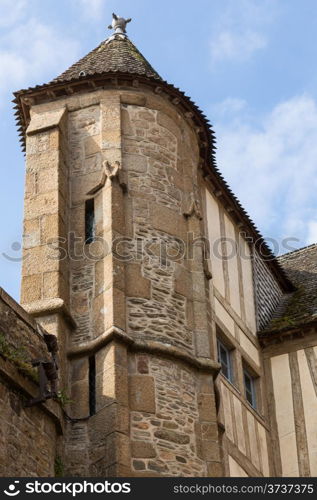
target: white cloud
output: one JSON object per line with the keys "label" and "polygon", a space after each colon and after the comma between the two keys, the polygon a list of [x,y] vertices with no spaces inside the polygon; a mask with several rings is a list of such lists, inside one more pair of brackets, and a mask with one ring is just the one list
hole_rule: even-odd
{"label": "white cloud", "polygon": [[[107,0],[78,0],[81,5],[84,14],[89,16],[89,17],[94,19],[100,17],[106,4]],[[78,3],[78,1],[75,2]]]}
{"label": "white cloud", "polygon": [[212,111],[218,115],[222,117],[228,115],[229,115],[231,118],[233,114],[241,112],[246,106],[247,104],[245,100],[239,98],[235,98],[229,97],[219,103],[216,103],[213,107]]}
{"label": "white cloud", "polygon": [[230,60],[240,62],[248,60],[258,51],[265,48],[268,44],[268,27],[272,22],[276,15],[278,8],[273,0],[225,0],[223,4],[222,15],[218,18],[217,23],[212,29],[213,33],[210,43],[212,62],[216,63]]}
{"label": "white cloud", "polygon": [[267,40],[262,34],[249,30],[243,32],[224,31],[220,32],[216,38],[211,41],[211,54],[214,62],[221,61],[225,59],[229,59],[239,61],[244,61],[249,59],[257,50],[265,48],[267,44]]}
{"label": "white cloud", "polygon": [[1,13],[0,20],[0,27],[8,27],[16,23],[21,17],[26,7],[26,0],[15,0],[14,2],[11,0],[0,0],[0,9]]}
{"label": "white cloud", "polygon": [[308,223],[308,233],[307,244],[310,244],[317,243],[317,220],[313,220]]}
{"label": "white cloud", "polygon": [[21,87],[25,88],[28,86],[45,82],[56,76],[76,60],[79,48],[78,42],[60,34],[54,28],[41,23],[34,19],[30,19],[26,23],[15,25],[15,27],[4,34],[0,40],[0,66],[2,70],[0,74],[0,96],[2,102],[5,93],[9,91],[19,90]]}
{"label": "white cloud", "polygon": [[294,97],[275,106],[273,110],[264,116],[251,115],[239,120],[235,116],[230,125],[221,121],[221,117],[215,125],[218,141],[218,151],[217,156],[219,167],[229,181],[232,187],[257,224],[268,237],[298,237],[303,245],[315,238],[316,229],[317,153],[317,103],[311,96],[304,95]]}

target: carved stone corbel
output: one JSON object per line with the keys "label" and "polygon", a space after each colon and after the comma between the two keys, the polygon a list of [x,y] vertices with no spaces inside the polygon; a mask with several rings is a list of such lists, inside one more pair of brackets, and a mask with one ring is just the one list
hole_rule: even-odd
{"label": "carved stone corbel", "polygon": [[202,213],[199,199],[198,195],[193,192],[190,194],[186,204],[185,211],[184,209],[183,215],[187,218],[188,218],[194,215],[200,220],[202,220]]}
{"label": "carved stone corbel", "polygon": [[111,181],[117,177],[119,184],[123,191],[123,192],[127,192],[127,188],[126,175],[122,170],[121,165],[119,161],[116,161],[112,166],[106,159],[103,163],[104,170],[102,174],[100,182],[92,189],[86,195],[93,195],[105,186],[107,179]]}
{"label": "carved stone corbel", "polygon": [[120,162],[116,161],[112,166],[106,159],[103,163],[104,171],[107,178],[112,179],[116,177],[119,173],[119,171],[121,168]]}

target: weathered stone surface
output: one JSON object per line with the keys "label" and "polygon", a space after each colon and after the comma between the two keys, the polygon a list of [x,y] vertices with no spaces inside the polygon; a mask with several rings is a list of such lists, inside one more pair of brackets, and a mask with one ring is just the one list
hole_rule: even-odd
{"label": "weathered stone surface", "polygon": [[48,111],[50,112],[42,113],[33,113],[29,125],[27,129],[27,133],[29,136],[42,130],[47,130],[55,128],[59,126],[63,118],[66,113],[66,108],[62,107],[64,108],[53,110]]}
{"label": "weathered stone surface", "polygon": [[171,441],[178,444],[188,444],[190,440],[189,436],[170,430],[166,429],[162,429],[154,432],[154,436],[160,439]]}
{"label": "weathered stone surface", "polygon": [[151,443],[143,441],[132,441],[131,444],[131,453],[133,457],[138,458],[152,458],[156,456],[156,452],[154,447]]}
{"label": "weathered stone surface", "polygon": [[[91,418],[89,426],[89,434],[90,442],[92,446],[104,444],[105,446],[107,436],[114,432],[126,433],[129,425],[129,411],[127,407],[123,405],[115,403],[106,406],[99,411]],[[137,458],[139,456],[133,455]]]}
{"label": "weathered stone surface", "polygon": [[129,297],[142,297],[147,299],[151,299],[151,280],[147,279],[142,276],[141,267],[139,264],[134,264],[130,263],[132,264],[127,264],[126,269],[126,295]]}
{"label": "weathered stone surface", "polygon": [[210,477],[224,477],[225,475],[224,467],[223,463],[219,462],[207,462],[207,476]]}
{"label": "weathered stone surface", "polygon": [[[157,465],[156,471],[161,470],[161,474],[179,476],[188,474],[188,462],[198,475],[205,475],[202,455],[197,448],[197,429],[195,425],[199,418],[197,405],[196,394],[197,381],[195,376],[180,365],[176,364],[172,361],[159,359],[152,356],[147,356],[149,374],[154,376],[155,382],[156,408],[156,416],[135,410],[131,414],[131,439],[154,447],[156,454],[151,461]],[[154,472],[147,461],[146,465],[148,471]],[[167,466],[164,473],[161,469],[162,462]],[[175,457],[183,457],[185,461],[180,460]],[[132,371],[134,363],[130,364]]]}
{"label": "weathered stone surface", "polygon": [[155,413],[156,406],[155,401],[155,392],[154,381],[153,377],[147,376],[138,375],[134,375],[129,377],[129,385],[130,405],[131,409],[143,412]]}
{"label": "weathered stone surface", "polygon": [[200,420],[206,422],[215,422],[216,420],[216,413],[215,400],[213,396],[208,394],[200,394],[198,397],[198,404],[199,410]]}
{"label": "weathered stone surface", "polygon": [[137,356],[137,369],[138,373],[143,374],[148,374],[149,372],[149,360],[148,356],[144,355],[141,355]]}
{"label": "weathered stone surface", "polygon": [[25,277],[23,281],[23,287],[21,295],[21,303],[29,302],[33,302],[42,299],[43,278],[42,274],[34,274]]}
{"label": "weathered stone surface", "polygon": [[[0,288],[0,329],[1,333],[0,352],[0,415],[1,422],[0,429],[0,472],[2,477],[36,477],[41,476],[54,477],[54,463],[57,452],[58,434],[58,428],[53,414],[39,405],[29,408],[25,408],[25,401],[36,396],[39,390],[38,385],[35,381],[36,371],[29,361],[34,358],[51,359],[43,338],[37,333],[35,321],[10,297]],[[60,417],[58,404],[51,401],[49,408]]]}
{"label": "weathered stone surface", "polygon": [[166,233],[179,237],[183,241],[185,241],[186,232],[185,223],[183,216],[175,212],[169,208],[160,206],[158,210],[158,206],[152,206],[150,210],[151,210],[151,223],[155,229],[159,230]]}
{"label": "weathered stone surface", "polygon": [[132,464],[135,470],[145,470],[146,468],[145,463],[141,461],[135,460],[133,460]]}
{"label": "weathered stone surface", "polygon": [[192,294],[191,279],[190,272],[184,267],[176,264],[175,269],[175,291],[180,294],[188,298],[191,298]]}
{"label": "weathered stone surface", "polygon": [[204,457],[205,460],[210,461],[220,461],[219,446],[218,441],[204,440],[202,442],[202,446]]}
{"label": "weathered stone surface", "polygon": [[32,220],[28,220],[24,221],[24,223],[23,244],[25,249],[31,248],[40,245],[41,238],[40,233],[40,223],[39,219],[30,219]]}

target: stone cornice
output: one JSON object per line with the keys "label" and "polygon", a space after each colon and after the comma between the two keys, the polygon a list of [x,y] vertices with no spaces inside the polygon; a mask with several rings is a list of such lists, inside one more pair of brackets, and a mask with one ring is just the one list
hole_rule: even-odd
{"label": "stone cornice", "polygon": [[77,327],[76,321],[75,321],[67,307],[63,299],[59,298],[55,298],[51,299],[47,299],[34,302],[27,304],[22,304],[27,313],[35,317],[43,316],[50,314],[62,314],[73,329]]}
{"label": "stone cornice", "polygon": [[150,341],[146,341],[137,338],[135,339],[130,336],[120,329],[115,327],[112,327],[97,338],[83,344],[70,348],[67,353],[68,358],[80,357],[93,354],[111,342],[114,341],[120,342],[126,344],[130,350],[135,351],[146,352],[150,354],[159,355],[181,361],[201,371],[208,372],[212,374],[214,378],[217,376],[220,370],[220,364],[208,358],[197,357],[175,346],[168,344],[164,344],[160,342]]}

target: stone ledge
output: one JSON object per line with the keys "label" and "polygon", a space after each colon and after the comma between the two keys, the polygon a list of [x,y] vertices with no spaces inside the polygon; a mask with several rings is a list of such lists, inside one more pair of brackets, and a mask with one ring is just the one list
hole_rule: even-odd
{"label": "stone ledge", "polygon": [[29,125],[25,133],[30,136],[38,133],[47,131],[58,127],[66,111],[66,107],[46,113],[35,113],[31,116],[31,120]]}
{"label": "stone ledge", "polygon": [[109,343],[114,340],[120,341],[126,344],[131,344],[135,341],[122,330],[116,327],[112,327],[96,338],[90,341],[83,343],[79,346],[75,346],[68,350],[67,354],[68,358],[78,357],[93,353],[99,350],[104,347]]}
{"label": "stone ledge", "polygon": [[59,298],[55,298],[53,299],[47,299],[38,301],[23,305],[27,313],[35,317],[59,313],[63,314],[70,325],[74,329],[76,329],[77,325],[76,321],[75,321],[67,307],[63,299]]}
{"label": "stone ledge", "polygon": [[[10,383],[10,387],[14,387],[22,392],[28,399],[34,398],[38,396],[38,386],[28,378],[27,375],[22,375],[14,364],[8,360],[4,359],[0,356],[0,375]],[[47,400],[47,401],[38,405],[42,410],[52,418],[59,434],[64,434],[64,420],[62,411],[58,403],[52,400]]]}
{"label": "stone ledge", "polygon": [[178,348],[169,344],[165,344],[153,341],[146,341],[139,339],[133,339],[122,330],[116,327],[112,327],[97,338],[78,346],[72,348],[68,350],[67,355],[70,358],[87,355],[95,352],[104,347],[109,343],[114,340],[127,344],[132,351],[137,351],[146,352],[150,354],[158,354],[170,358],[178,359],[199,370],[211,373],[215,379],[221,368],[220,364],[208,358],[197,357],[185,352]]}

